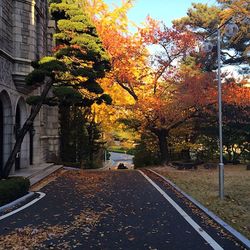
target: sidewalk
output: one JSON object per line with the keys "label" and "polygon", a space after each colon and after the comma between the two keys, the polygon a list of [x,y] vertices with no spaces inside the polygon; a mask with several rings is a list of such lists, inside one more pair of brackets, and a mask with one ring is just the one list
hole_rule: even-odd
{"label": "sidewalk", "polygon": [[52,163],[46,163],[36,166],[32,167],[18,170],[13,174],[9,176],[20,176],[24,177],[29,178],[31,186],[35,184],[43,179],[54,172],[63,167],[62,165],[55,165]]}

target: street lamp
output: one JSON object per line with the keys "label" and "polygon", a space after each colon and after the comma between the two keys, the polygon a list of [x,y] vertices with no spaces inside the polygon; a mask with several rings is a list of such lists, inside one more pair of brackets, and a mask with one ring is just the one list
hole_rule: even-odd
{"label": "street lamp", "polygon": [[[235,35],[238,31],[239,30],[237,25],[233,23],[228,20],[227,22],[219,26],[212,34],[217,33],[217,59],[218,67],[217,71],[218,89],[218,104],[219,108],[218,112],[219,122],[219,149],[220,153],[219,170],[219,195],[220,199],[224,199],[224,173],[223,152],[223,141],[222,120],[222,100],[221,79],[221,32],[220,28],[225,27],[224,31],[226,36],[231,37]],[[206,42],[203,47],[203,52],[208,52],[212,51],[214,45],[210,42]]]}

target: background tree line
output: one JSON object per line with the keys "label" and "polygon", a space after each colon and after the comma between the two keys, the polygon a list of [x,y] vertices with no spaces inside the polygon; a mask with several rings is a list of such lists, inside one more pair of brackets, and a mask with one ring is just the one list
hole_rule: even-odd
{"label": "background tree line", "polygon": [[[230,38],[223,36],[222,45],[222,61],[225,66],[234,66],[240,75],[239,80],[225,71],[222,76],[223,82],[223,119],[225,159],[233,162],[249,160],[249,116],[250,92],[247,86],[249,79],[246,74],[249,69],[249,4],[246,0],[224,1],[218,1],[217,5],[211,6],[204,4],[193,4],[187,12],[187,16],[173,22],[173,26],[169,28],[163,23],[148,17],[144,27],[137,27],[137,32],[131,33],[129,29],[130,23],[127,16],[127,12],[133,5],[135,1],[126,1],[121,6],[111,10],[104,1],[85,1],[86,12],[88,12],[96,26],[99,35],[103,42],[104,48],[110,53],[112,69],[102,81],[113,98],[116,120],[132,131],[137,131],[141,139],[137,142],[135,159],[149,159],[146,164],[164,163],[174,159],[195,159],[207,161],[217,159],[218,153],[218,123],[217,115],[218,111],[216,74],[217,64],[217,52],[216,41],[211,53],[205,53],[201,50],[197,51],[197,45],[216,30],[218,26],[232,19],[239,27],[237,34]],[[153,45],[156,49],[153,54],[149,52],[148,47]],[[113,92],[113,86],[120,86],[119,92]],[[123,101],[116,93],[122,93]]]}
{"label": "background tree line", "polygon": [[[231,38],[224,38],[222,42],[222,60],[225,65],[242,65],[240,74],[249,70],[249,6],[247,0],[219,1],[215,7],[204,4],[195,4],[187,11],[187,16],[173,22],[173,26],[169,27],[148,16],[143,27],[137,27],[137,32],[130,32],[131,23],[127,15],[129,9],[133,7],[134,1],[123,1],[121,5],[112,9],[102,0],[50,0],[50,14],[56,22],[56,32],[54,36],[56,43],[52,55],[33,63],[34,70],[27,76],[27,84],[41,84],[43,90],[40,96],[33,96],[26,101],[32,106],[31,114],[21,130],[11,155],[4,168],[2,177],[8,176],[24,137],[29,130],[42,105],[58,105],[60,112],[60,133],[61,158],[63,162],[71,162],[87,167],[101,166],[94,160],[102,158],[102,151],[118,130],[127,129],[133,132],[133,138],[137,137],[135,151],[135,160],[140,165],[163,164],[173,159],[189,159],[211,160],[218,155],[217,117],[217,101],[216,70],[217,66],[216,55],[216,45],[209,55],[197,50],[197,44],[210,34],[221,24],[231,18],[239,25],[239,32]],[[248,79],[243,77],[239,80],[225,73],[223,77],[223,120],[225,156],[229,162],[249,159],[250,146],[249,142],[250,130],[249,122],[250,92],[246,85]],[[150,53],[149,46],[154,46],[154,53]],[[48,97],[49,92],[53,93],[53,97]]]}

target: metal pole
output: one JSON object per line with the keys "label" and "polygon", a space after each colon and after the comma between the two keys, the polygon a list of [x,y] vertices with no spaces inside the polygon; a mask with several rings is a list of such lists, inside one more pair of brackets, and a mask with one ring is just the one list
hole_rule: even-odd
{"label": "metal pole", "polygon": [[218,65],[218,71],[217,75],[218,79],[218,94],[219,118],[219,145],[220,153],[219,172],[219,195],[221,200],[225,199],[224,198],[224,170],[223,155],[223,151],[222,132],[222,99],[221,80],[221,37],[220,30],[218,27],[217,40],[217,45]]}

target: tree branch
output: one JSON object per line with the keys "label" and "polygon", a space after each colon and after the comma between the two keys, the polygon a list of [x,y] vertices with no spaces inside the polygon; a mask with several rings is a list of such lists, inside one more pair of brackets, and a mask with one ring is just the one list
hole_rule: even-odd
{"label": "tree branch", "polygon": [[39,103],[36,104],[31,110],[31,112],[29,116],[25,122],[18,135],[13,149],[12,150],[10,155],[3,169],[2,175],[1,177],[6,179],[9,175],[12,167],[15,161],[16,156],[19,151],[20,153],[21,146],[24,138],[27,132],[29,131],[33,124],[34,120],[39,112],[42,106],[44,101],[46,98],[49,91],[53,84],[53,82],[52,78],[48,77],[46,77],[44,81],[44,86]]}

